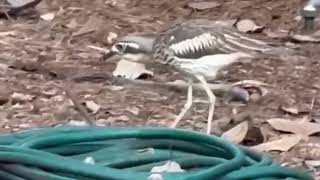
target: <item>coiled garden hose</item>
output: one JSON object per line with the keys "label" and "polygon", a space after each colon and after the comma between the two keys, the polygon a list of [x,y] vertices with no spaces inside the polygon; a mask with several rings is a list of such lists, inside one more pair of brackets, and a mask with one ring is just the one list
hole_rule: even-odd
{"label": "coiled garden hose", "polygon": [[[61,127],[41,128],[0,135],[0,180],[7,180],[121,180],[147,180],[151,174],[150,170],[154,167],[164,165],[168,160],[177,162],[184,171],[180,172],[160,172],[160,179],[169,180],[211,180],[215,179],[224,180],[292,179],[309,180],[313,179],[310,175],[300,170],[282,167],[271,160],[268,155],[252,152],[214,136],[209,136],[199,133],[190,131],[165,128],[125,128],[119,127],[115,128],[90,126],[84,127],[60,126]],[[95,162],[88,163],[84,160],[89,158]]]}

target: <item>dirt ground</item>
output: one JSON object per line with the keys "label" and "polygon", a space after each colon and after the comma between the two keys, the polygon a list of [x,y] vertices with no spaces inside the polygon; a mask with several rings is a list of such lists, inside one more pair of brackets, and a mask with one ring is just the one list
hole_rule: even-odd
{"label": "dirt ground", "polygon": [[[146,125],[155,126],[167,126],[171,122],[184,104],[186,99],[186,93],[163,88],[146,87],[129,84],[117,85],[111,76],[116,64],[104,60],[104,56],[101,52],[88,47],[91,45],[99,47],[110,48],[110,32],[115,33],[119,36],[135,32],[159,32],[178,20],[197,18],[205,18],[213,20],[227,20],[239,18],[243,19],[248,18],[272,31],[285,30],[298,30],[301,26],[298,17],[304,2],[300,0],[217,0],[216,7],[203,10],[198,10],[188,7],[189,0],[176,0],[174,4],[169,0],[154,1],[146,0],[72,0],[68,1],[58,0],[47,0],[38,5],[35,10],[29,11],[11,19],[0,19],[0,104],[1,111],[0,132],[7,132],[36,127],[51,126],[73,120],[94,119],[99,125],[140,126]],[[236,64],[229,66],[222,76],[227,82],[236,82],[242,80],[256,80],[273,85],[267,88],[269,94],[256,101],[251,101],[245,106],[228,105],[218,101],[214,116],[215,125],[220,127],[215,129],[215,134],[220,134],[243,121],[248,121],[250,125],[244,144],[249,145],[255,145],[275,139],[283,133],[273,130],[266,120],[273,118],[283,118],[293,120],[307,118],[311,121],[320,123],[320,99],[319,95],[320,85],[320,63],[318,57],[320,49],[318,44],[296,44],[305,58],[297,57],[283,60],[272,60],[264,59],[248,64]],[[195,103],[191,111],[184,119],[179,127],[205,132],[208,106],[206,102],[206,97],[200,94],[194,98],[200,103]],[[299,149],[294,148],[287,152],[271,152],[282,163],[291,164],[301,166],[305,159],[320,160],[320,151],[317,158],[299,154]],[[147,80],[155,80],[172,81],[176,79],[175,73],[152,69],[156,74]],[[315,134],[306,141],[301,141],[300,145],[312,142],[320,146],[319,135]],[[39,15],[55,13],[54,20],[42,20]],[[96,113],[90,111],[85,107],[99,105]],[[269,38],[263,33],[257,33],[262,38]]]}

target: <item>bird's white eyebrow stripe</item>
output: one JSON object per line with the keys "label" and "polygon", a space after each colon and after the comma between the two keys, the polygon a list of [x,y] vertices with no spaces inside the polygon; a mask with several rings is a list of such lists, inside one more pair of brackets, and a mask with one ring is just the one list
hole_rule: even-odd
{"label": "bird's white eyebrow stripe", "polygon": [[216,38],[209,33],[205,33],[191,39],[187,39],[177,43],[170,45],[169,48],[173,50],[175,53],[180,54],[185,54],[189,52],[195,52],[207,48],[213,44]]}
{"label": "bird's white eyebrow stripe", "polygon": [[130,42],[120,42],[116,44],[122,45],[126,45],[136,49],[139,49],[140,47],[138,44]]}

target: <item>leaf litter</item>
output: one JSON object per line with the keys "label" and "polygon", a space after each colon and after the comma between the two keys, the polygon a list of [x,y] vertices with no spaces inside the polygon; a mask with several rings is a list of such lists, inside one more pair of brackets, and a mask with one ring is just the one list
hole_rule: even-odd
{"label": "leaf litter", "polygon": [[[139,85],[135,86],[127,84],[118,85],[114,84],[113,73],[118,64],[105,61],[103,56],[108,53],[112,42],[117,38],[113,33],[119,36],[139,32],[158,32],[169,26],[177,17],[188,18],[199,17],[215,19],[229,26],[238,25],[234,20],[244,16],[252,22],[242,27],[246,32],[264,38],[260,33],[261,29],[254,29],[260,24],[276,33],[278,29],[284,30],[283,38],[274,39],[274,42],[285,39],[286,31],[296,26],[296,21],[287,21],[296,18],[295,14],[282,9],[298,10],[298,1],[264,1],[258,4],[248,1],[244,2],[240,1],[237,6],[229,6],[234,2],[228,1],[220,1],[213,6],[202,5],[196,9],[186,6],[189,2],[182,0],[177,1],[174,6],[170,2],[160,1],[148,1],[134,2],[125,0],[123,1],[80,1],[76,4],[65,1],[47,1],[46,9],[40,11],[42,15],[55,12],[54,19],[50,14],[46,21],[39,16],[31,13],[18,17],[16,21],[1,19],[6,25],[1,27],[0,34],[1,38],[0,43],[1,63],[3,67],[0,80],[1,90],[0,98],[1,114],[8,119],[0,129],[3,133],[19,128],[16,124],[23,124],[22,128],[45,126],[52,126],[70,119],[77,120],[85,120],[83,116],[75,106],[68,103],[69,99],[60,88],[72,83],[74,87],[68,91],[80,102],[86,102],[88,97],[97,105],[101,107],[97,113],[92,113],[99,108],[90,107],[94,110],[88,112],[93,118],[108,126],[118,125],[139,126],[144,125],[150,120],[155,125],[168,125],[178,110],[184,104],[185,95],[177,91]],[[250,124],[256,127],[269,126],[265,133],[264,143],[290,138],[285,136],[295,132],[279,130],[272,127],[266,120],[277,117],[295,122],[298,117],[302,114],[299,106],[299,113],[293,110],[285,115],[279,107],[287,99],[293,99],[296,104],[309,104],[311,98],[317,95],[319,78],[317,58],[319,49],[314,39],[310,39],[315,44],[290,42],[294,45],[300,43],[298,50],[309,55],[306,59],[297,58],[278,61],[270,61],[266,59],[251,63],[247,66],[236,64],[229,67],[229,72],[224,80],[235,82],[250,79],[271,85],[270,86],[254,82],[253,85],[242,84],[241,86],[253,89],[265,88],[268,92],[260,94],[268,94],[254,102],[249,100],[248,105],[236,108],[240,113],[247,111],[256,113],[250,115]],[[139,77],[145,70],[152,81],[171,81],[184,78],[175,73],[165,72],[163,68],[145,67],[134,73],[128,73],[132,69],[122,70],[124,77],[135,79]],[[192,122],[206,119],[206,111],[198,111],[206,108],[200,103],[195,103],[194,110],[197,116],[191,114],[187,117],[188,121],[184,122],[181,128],[191,127]],[[230,127],[234,120],[228,117],[232,105],[218,104],[215,114],[215,119],[226,117],[224,126]],[[293,145],[298,139],[294,134],[286,148],[281,149],[276,142],[264,148],[273,151],[278,149],[285,152],[277,154],[276,158],[286,156],[298,145]],[[26,100],[16,103],[11,96],[14,92],[34,96],[32,100]],[[319,107],[320,101],[316,98],[314,104],[314,111],[310,111],[310,119],[318,119],[316,111]],[[52,82],[58,90],[51,91],[43,87],[47,82]],[[266,6],[278,15],[277,19],[272,19],[273,13],[266,13]],[[84,80],[73,82],[73,78],[79,76],[88,77]],[[294,67],[299,65],[305,67],[297,74]],[[309,134],[309,141],[313,138],[319,138],[318,133]],[[247,134],[251,133],[253,129],[249,128]],[[245,138],[240,144],[247,143]],[[235,142],[239,142],[242,138],[237,138]],[[313,146],[308,150],[317,148]]]}

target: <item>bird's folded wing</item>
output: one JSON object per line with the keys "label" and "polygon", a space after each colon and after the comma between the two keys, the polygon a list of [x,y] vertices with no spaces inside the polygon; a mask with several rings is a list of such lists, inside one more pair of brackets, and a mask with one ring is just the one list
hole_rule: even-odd
{"label": "bird's folded wing", "polygon": [[174,52],[174,55],[180,58],[198,58],[209,55],[218,54],[225,54],[242,52],[252,55],[266,54],[281,53],[278,48],[269,45],[266,42],[252,38],[245,34],[239,32],[235,29],[229,28],[228,27],[216,24],[211,25],[207,24],[202,25],[196,24],[187,23],[183,23],[175,26],[166,32],[165,31],[165,36],[162,37],[161,41],[163,41],[167,48],[168,48]]}

